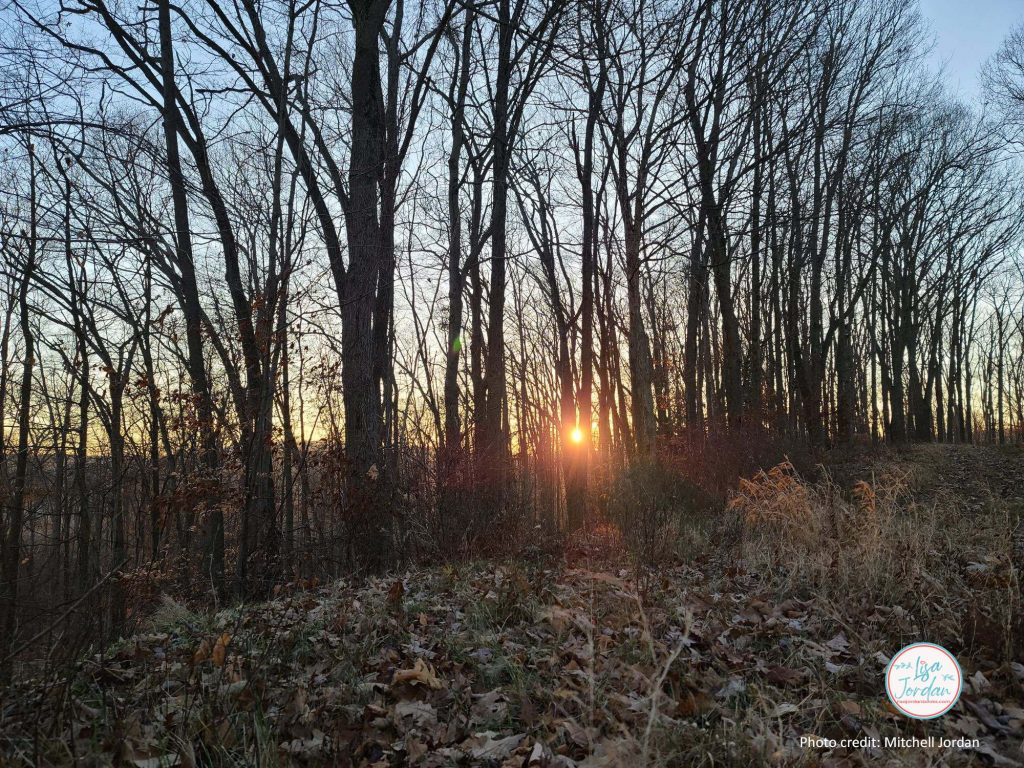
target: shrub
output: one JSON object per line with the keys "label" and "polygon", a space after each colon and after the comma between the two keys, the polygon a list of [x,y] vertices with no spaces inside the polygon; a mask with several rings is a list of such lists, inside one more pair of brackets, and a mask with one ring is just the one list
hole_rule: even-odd
{"label": "shrub", "polygon": [[676,552],[681,533],[687,522],[692,522],[710,507],[708,495],[660,460],[641,460],[623,471],[614,483],[608,506],[609,517],[618,527],[625,543],[632,555],[644,564],[654,564],[665,560]]}
{"label": "shrub", "polygon": [[662,440],[659,450],[660,463],[724,505],[740,478],[749,477],[766,467],[771,467],[783,461],[789,462],[802,472],[810,470],[817,461],[802,439],[769,429],[760,421],[750,418],[739,428],[728,428],[720,422],[711,422],[706,428],[688,428],[669,438]]}

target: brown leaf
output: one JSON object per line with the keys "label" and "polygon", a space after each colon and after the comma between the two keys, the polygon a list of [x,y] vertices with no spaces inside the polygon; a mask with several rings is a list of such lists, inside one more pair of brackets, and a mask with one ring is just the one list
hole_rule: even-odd
{"label": "brown leaf", "polygon": [[508,702],[505,696],[499,691],[492,691],[473,697],[477,700],[472,704],[471,715],[474,723],[490,723],[504,718],[508,709]]}
{"label": "brown leaf", "polygon": [[895,707],[887,698],[882,704],[885,714],[891,718],[899,720],[903,719],[906,716]]}
{"label": "brown leaf", "polygon": [[214,665],[220,667],[224,665],[226,658],[226,653],[227,647],[231,640],[231,635],[225,631],[217,640],[213,648],[211,656]]}
{"label": "brown leaf", "polygon": [[677,715],[684,718],[700,716],[712,712],[715,708],[715,702],[704,691],[697,691],[691,692],[687,691],[682,694],[677,701]]}
{"label": "brown leaf", "polygon": [[411,735],[404,739],[405,752],[408,760],[408,764],[413,765],[417,764],[427,753],[429,749],[428,745]]}
{"label": "brown leaf", "polygon": [[798,684],[803,680],[805,673],[796,669],[780,666],[773,666],[768,668],[766,675],[767,680],[772,683],[779,686],[793,686]]}
{"label": "brown leaf", "polygon": [[398,608],[401,604],[402,599],[405,591],[403,582],[401,580],[397,580],[391,586],[387,594],[387,604],[393,608]]}
{"label": "brown leaf", "polygon": [[499,738],[494,731],[485,731],[474,736],[462,744],[460,748],[468,753],[474,760],[503,760],[511,755],[523,742],[526,738],[526,734],[520,734]]}
{"label": "brown leaf", "polygon": [[412,728],[426,729],[431,728],[437,724],[437,713],[434,707],[427,702],[413,701],[400,701],[395,705],[394,714],[395,725],[402,734]]}
{"label": "brown leaf", "polygon": [[542,611],[542,615],[550,623],[557,633],[561,634],[571,626],[575,626],[579,629],[588,633],[592,633],[594,629],[592,622],[585,616],[557,605],[552,605]]}
{"label": "brown leaf", "polygon": [[826,643],[826,646],[833,651],[837,653],[846,653],[849,649],[849,642],[844,632],[840,632]]}
{"label": "brown leaf", "polygon": [[842,700],[838,705],[840,710],[844,713],[858,718],[862,713],[862,709],[858,703],[852,700]]}
{"label": "brown leaf", "polygon": [[396,686],[405,683],[416,685],[423,685],[429,688],[437,690],[442,688],[442,683],[431,666],[422,659],[417,659],[412,669],[400,670],[395,670],[391,685]]}
{"label": "brown leaf", "polygon": [[204,638],[197,649],[194,653],[192,658],[193,664],[198,664],[210,658],[212,645],[208,638]]}

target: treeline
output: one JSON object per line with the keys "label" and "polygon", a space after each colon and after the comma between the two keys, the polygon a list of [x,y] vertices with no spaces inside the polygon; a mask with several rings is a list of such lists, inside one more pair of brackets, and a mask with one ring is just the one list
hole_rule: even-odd
{"label": "treeline", "polygon": [[219,596],[258,594],[297,575],[375,570],[414,554],[475,552],[527,529],[574,530],[599,516],[627,468],[666,460],[715,471],[716,456],[749,455],[772,440],[821,448],[858,441],[1017,441],[1024,426],[1024,318],[1020,287],[1021,191],[1012,155],[1022,87],[1014,36],[988,70],[993,113],[980,115],[950,97],[923,63],[928,33],[910,0],[526,0],[170,1],[136,4],[13,0],[4,6],[0,108],[4,182],[0,211],[3,265],[0,393],[3,519],[0,657],[8,666],[23,624],[35,627],[59,605],[94,605],[93,590],[102,581],[104,627],[116,634],[143,584],[165,580]]}

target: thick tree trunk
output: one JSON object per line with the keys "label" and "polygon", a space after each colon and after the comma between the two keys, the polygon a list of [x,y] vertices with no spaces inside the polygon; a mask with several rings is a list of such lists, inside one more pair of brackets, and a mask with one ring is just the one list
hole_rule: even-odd
{"label": "thick tree trunk", "polygon": [[602,60],[597,87],[589,89],[587,118],[585,124],[582,157],[578,167],[582,191],[582,247],[581,260],[582,278],[581,315],[581,377],[578,407],[579,426],[582,436],[577,464],[575,468],[574,491],[580,499],[575,519],[573,509],[569,510],[569,526],[571,530],[580,526],[587,518],[588,489],[593,433],[594,337],[595,287],[595,265],[597,238],[595,196],[593,186],[594,162],[594,148],[597,122],[603,100],[606,78]]}
{"label": "thick tree trunk", "polygon": [[[117,382],[112,382],[110,397],[110,423],[107,430],[110,451],[110,465],[113,488],[110,520],[111,534],[111,568],[123,568],[126,559],[125,500],[124,496],[125,486],[124,438],[122,430],[124,386],[131,371],[123,370],[116,373]],[[124,627],[127,609],[125,589],[120,579],[115,576],[110,585],[110,625],[113,638],[119,637]]]}
{"label": "thick tree trunk", "polygon": [[465,140],[464,109],[469,80],[469,67],[473,25],[471,17],[464,24],[460,50],[458,82],[452,107],[451,130],[452,145],[448,157],[448,188],[447,192],[449,237],[448,254],[448,321],[444,387],[445,421],[444,444],[448,462],[461,451],[461,433],[459,371],[460,356],[464,345],[462,336],[464,275],[462,265],[462,227],[460,197],[461,171],[461,155]]}
{"label": "thick tree trunk", "polygon": [[[630,375],[630,393],[632,424],[638,456],[648,456],[654,453],[656,438],[656,422],[654,413],[653,374],[649,338],[644,324],[642,310],[640,244],[640,234],[634,225],[626,224],[624,236],[625,242],[625,263],[627,283],[629,371]],[[623,204],[630,205],[627,197]]]}
{"label": "thick tree trunk", "polygon": [[383,93],[381,89],[379,39],[390,0],[354,0],[350,3],[355,37],[351,84],[352,120],[349,198],[345,219],[349,250],[349,263],[341,295],[342,333],[342,377],[345,421],[345,448],[348,465],[348,501],[354,532],[354,548],[366,568],[376,571],[383,567],[388,545],[386,510],[380,509],[377,482],[384,469],[381,465],[382,427],[382,405],[374,382],[378,371],[373,334],[374,314],[377,307],[378,276],[385,259],[378,215],[380,201],[378,185],[383,171],[385,140]]}
{"label": "thick tree trunk", "polygon": [[482,416],[483,470],[489,479],[488,505],[492,513],[499,511],[504,504],[507,469],[508,436],[502,414],[506,405],[506,361],[504,331],[505,300],[507,273],[507,222],[508,176],[511,153],[508,119],[508,96],[512,67],[511,54],[513,30],[510,17],[510,0],[497,0],[498,43],[495,88],[492,110],[493,149],[491,219],[490,302],[488,310],[488,340],[485,375],[486,399]]}

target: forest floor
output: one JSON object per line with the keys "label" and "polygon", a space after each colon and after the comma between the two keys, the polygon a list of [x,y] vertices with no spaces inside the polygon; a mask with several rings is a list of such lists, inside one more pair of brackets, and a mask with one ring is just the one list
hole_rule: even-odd
{"label": "forest floor", "polygon": [[[1011,532],[1024,511],[1024,452],[1013,449],[928,446],[837,461],[824,481],[807,482],[785,466],[747,482],[718,518],[681,521],[673,531],[680,551],[656,567],[637,567],[606,529],[555,560],[533,554],[510,560],[440,566],[362,582],[282,590],[273,601],[203,615],[167,599],[139,633],[63,675],[20,682],[0,699],[0,765],[133,765],[142,768],[206,765],[513,766],[910,765],[1024,766],[1024,674],[1020,590],[1012,564]],[[940,643],[957,655],[966,679],[956,708],[934,721],[914,721],[895,712],[884,693],[883,672],[892,654],[906,644],[924,640]],[[830,749],[801,746],[801,736],[843,739],[935,736],[934,747]],[[940,738],[978,740],[971,747],[941,746]]]}

